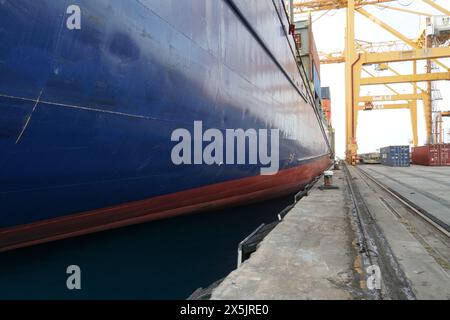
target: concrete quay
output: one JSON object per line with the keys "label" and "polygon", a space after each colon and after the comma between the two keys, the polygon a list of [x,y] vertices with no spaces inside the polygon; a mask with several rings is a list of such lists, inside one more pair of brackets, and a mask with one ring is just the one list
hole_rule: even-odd
{"label": "concrete quay", "polygon": [[[409,205],[402,202],[389,192],[391,188],[412,202],[447,221],[446,201],[450,201],[445,195],[447,168],[441,170],[424,167],[394,168],[379,166],[366,166],[362,168],[334,171],[334,184],[339,189],[329,190],[320,190],[321,181],[312,188],[308,196],[299,201],[283,220],[260,244],[257,251],[236,270],[232,272],[213,291],[211,299],[216,300],[236,299],[241,300],[301,300],[318,299],[323,300],[376,299],[450,299],[450,242],[449,237],[415,214]],[[371,285],[373,271],[368,269],[372,264],[381,270],[379,287]]]}

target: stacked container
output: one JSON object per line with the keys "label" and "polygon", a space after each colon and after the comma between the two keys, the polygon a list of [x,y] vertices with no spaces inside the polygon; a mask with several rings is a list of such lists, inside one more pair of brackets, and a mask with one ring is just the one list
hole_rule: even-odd
{"label": "stacked container", "polygon": [[310,18],[306,20],[296,21],[295,24],[295,33],[294,37],[295,39],[296,45],[300,52],[302,63],[304,67],[309,81],[310,81],[311,87],[314,90],[316,98],[320,99],[321,95],[320,68],[320,59],[319,55],[312,30],[312,22]]}
{"label": "stacked container", "polygon": [[329,124],[331,125],[331,106],[330,95],[330,91],[329,87],[323,87],[321,88],[322,108],[325,114]]}
{"label": "stacked container", "polygon": [[429,166],[450,166],[450,144],[432,144],[434,145],[429,145],[418,147],[413,148],[412,153],[412,160],[413,164]]}
{"label": "stacked container", "polygon": [[410,167],[410,150],[409,146],[389,146],[387,147],[381,148],[380,153],[380,158],[381,164],[388,166],[397,167]]}

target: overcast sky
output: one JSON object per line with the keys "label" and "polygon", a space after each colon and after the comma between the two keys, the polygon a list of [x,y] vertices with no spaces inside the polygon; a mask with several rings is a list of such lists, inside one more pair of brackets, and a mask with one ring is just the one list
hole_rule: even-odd
{"label": "overcast sky", "polygon": [[[381,110],[360,112],[358,123],[357,138],[360,152],[368,152],[375,151],[383,146],[401,144],[409,144],[412,140],[411,124],[409,110]],[[321,77],[322,85],[331,87],[333,125],[336,130],[336,143],[337,155],[342,156],[345,152],[345,100],[344,64],[321,65]],[[328,52],[343,51],[345,35],[345,10],[333,10],[315,22],[313,28],[317,46],[319,51]],[[409,38],[417,38],[421,29],[421,18],[417,15],[384,9],[368,5],[365,9],[380,19],[388,23]],[[393,36],[357,12],[356,17],[356,39],[377,42],[381,41],[398,40]],[[399,0],[388,5],[392,6],[440,15],[438,11],[419,0]],[[450,85],[449,81],[436,82],[444,99],[437,104],[441,110],[450,110]],[[419,120],[419,144],[425,144],[425,131],[422,102],[419,102],[418,114]],[[382,86],[367,86],[362,88],[361,95],[391,94]],[[403,73],[412,73],[412,63],[406,62],[390,65]],[[412,86],[407,84],[392,85],[401,93],[412,93]],[[436,3],[450,10],[450,0],[435,0]],[[446,134],[450,129],[450,119],[446,118],[444,123]],[[418,66],[418,73],[425,72],[425,64],[421,62]],[[379,73],[380,77],[392,75],[389,71]],[[317,18],[321,13],[313,13],[313,20]],[[446,65],[450,65],[450,59],[443,59]],[[377,73],[373,67],[369,67],[370,72]],[[446,135],[446,141],[450,143],[450,136]],[[421,85],[425,89],[425,82]]]}

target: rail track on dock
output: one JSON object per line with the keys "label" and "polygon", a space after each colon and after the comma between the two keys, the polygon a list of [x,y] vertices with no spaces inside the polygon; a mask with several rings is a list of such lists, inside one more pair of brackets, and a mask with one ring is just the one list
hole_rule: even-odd
{"label": "rail track on dock", "polygon": [[378,186],[392,197],[397,200],[410,212],[420,218],[427,223],[435,228],[439,232],[446,237],[450,239],[450,226],[419,206],[413,203],[406,199],[401,195],[373,177],[369,174],[360,168],[356,167],[359,173],[371,181]]}
{"label": "rail track on dock", "polygon": [[367,268],[373,266],[379,267],[382,276],[382,286],[373,290],[367,290],[366,294],[372,299],[381,300],[415,300],[415,295],[409,283],[387,241],[379,227],[376,223],[373,215],[354,180],[355,178],[351,173],[346,164],[342,165],[345,173],[346,182],[353,207],[353,220],[356,226],[357,244],[362,261],[362,267],[366,272],[366,276],[370,275]]}
{"label": "rail track on dock", "polygon": [[398,243],[397,235],[392,233],[397,227],[393,227],[392,223],[398,223],[404,227],[405,232],[401,237],[402,241],[408,241],[404,234],[410,234],[432,259],[442,268],[444,272],[450,275],[450,237],[448,225],[421,208],[416,203],[412,203],[397,192],[381,182],[361,168],[344,165],[343,168],[353,208],[353,219],[357,226],[357,239],[364,268],[370,265],[378,265],[383,276],[382,289],[377,292],[369,290],[369,294],[379,299],[417,299],[416,291],[417,281],[412,285],[410,280],[411,272],[411,265],[405,268],[405,251],[410,257],[415,251],[410,243],[408,249],[398,249],[404,245]]}

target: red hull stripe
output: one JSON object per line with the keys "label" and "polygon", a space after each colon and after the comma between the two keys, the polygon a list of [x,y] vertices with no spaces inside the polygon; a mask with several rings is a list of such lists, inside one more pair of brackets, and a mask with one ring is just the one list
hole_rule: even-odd
{"label": "red hull stripe", "polygon": [[331,164],[328,155],[313,161],[291,169],[284,170],[273,176],[258,176],[240,179],[161,196],[148,199],[61,217],[15,227],[0,229],[0,252],[86,234],[179,215],[189,213],[198,212],[277,197],[297,191],[302,186],[323,172]]}

